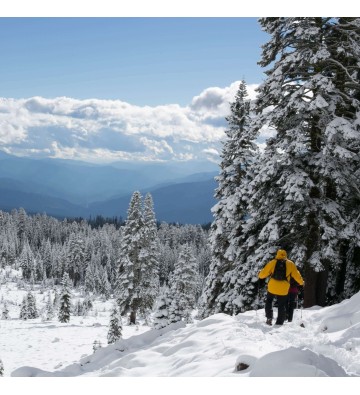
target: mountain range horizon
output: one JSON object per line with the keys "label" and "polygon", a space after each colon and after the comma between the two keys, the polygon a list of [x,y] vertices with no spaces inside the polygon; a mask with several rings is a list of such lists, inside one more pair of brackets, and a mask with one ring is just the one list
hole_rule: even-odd
{"label": "mountain range horizon", "polygon": [[0,150],[0,210],[9,211],[22,207],[27,212],[33,214],[38,213],[61,218],[82,218],[86,219],[100,215],[104,217],[119,217],[126,219],[128,206],[133,192],[138,190],[144,195],[149,191],[153,196],[155,213],[158,221],[186,224],[205,224],[212,221],[211,207],[216,203],[214,197],[216,185],[214,177],[218,174],[217,165],[211,161],[165,162],[140,162],[120,161],[104,164],[96,164],[84,161],[50,158],[19,157]]}

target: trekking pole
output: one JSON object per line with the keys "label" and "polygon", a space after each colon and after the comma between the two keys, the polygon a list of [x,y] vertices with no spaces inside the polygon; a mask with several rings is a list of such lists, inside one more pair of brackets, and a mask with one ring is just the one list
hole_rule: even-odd
{"label": "trekking pole", "polygon": [[296,310],[298,310],[299,305],[299,301],[298,294],[296,294]]}
{"label": "trekking pole", "polygon": [[257,316],[258,307],[259,297],[259,287],[258,285],[257,294],[255,305],[255,306],[256,318]]}

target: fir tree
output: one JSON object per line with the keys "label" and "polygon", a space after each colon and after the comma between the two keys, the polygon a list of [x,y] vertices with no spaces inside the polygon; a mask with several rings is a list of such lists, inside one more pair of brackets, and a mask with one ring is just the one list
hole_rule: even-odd
{"label": "fir tree", "polygon": [[48,290],[47,300],[45,309],[46,315],[46,320],[51,320],[54,316],[54,308],[53,304],[51,300],[51,296],[49,291]]}
{"label": "fir tree", "polygon": [[169,294],[169,288],[166,286],[164,286],[160,293],[156,302],[154,317],[153,326],[156,329],[160,329],[169,325],[169,308],[171,304],[171,300]]}
{"label": "fir tree", "polygon": [[359,194],[352,186],[357,184],[354,176],[359,165],[359,137],[356,115],[360,104],[352,92],[359,82],[354,79],[359,71],[359,65],[354,65],[353,58],[359,56],[359,36],[358,19],[341,24],[339,18],[314,17],[310,18],[265,18],[260,20],[263,29],[273,36],[263,48],[261,66],[270,68],[266,71],[267,79],[259,88],[257,107],[259,113],[258,128],[268,125],[275,129],[275,135],[268,143],[258,174],[253,183],[251,207],[254,214],[247,233],[247,254],[246,265],[257,269],[280,247],[285,247],[294,261],[303,266],[306,285],[304,306],[323,305],[329,302],[329,279],[338,273],[342,261],[341,250],[341,238],[347,222],[346,202],[353,193]]}
{"label": "fir tree", "polygon": [[81,316],[83,313],[83,305],[79,299],[78,299],[73,306],[72,310],[72,314],[75,316]]}
{"label": "fir tree", "polygon": [[26,299],[27,299],[27,318],[32,319],[40,317],[37,309],[36,300],[32,292],[28,292]]}
{"label": "fir tree", "polygon": [[2,314],[2,319],[4,320],[8,320],[10,318],[9,315],[9,311],[6,300],[3,305]]}
{"label": "fir tree", "polygon": [[96,283],[100,280],[96,279],[98,278],[98,272],[96,267],[94,255],[93,257],[92,255],[91,260],[86,269],[85,274],[85,279],[84,283],[85,291],[88,292],[96,292]]}
{"label": "fir tree", "polygon": [[169,317],[171,322],[175,322],[183,319],[187,322],[191,322],[191,311],[195,308],[197,287],[198,283],[198,278],[197,263],[193,256],[193,255],[190,245],[184,245],[181,250],[176,264],[171,283],[171,288],[172,300],[170,308]]}
{"label": "fir tree", "polygon": [[54,311],[58,311],[60,304],[60,297],[56,288],[54,290],[54,298],[53,303]]}
{"label": "fir tree", "polygon": [[111,286],[108,280],[107,275],[105,268],[101,267],[98,279],[99,283],[98,292],[106,298],[104,299],[108,299],[110,297],[111,291]]}
{"label": "fir tree", "polygon": [[108,344],[111,344],[115,342],[120,339],[121,339],[122,335],[122,326],[121,317],[118,312],[116,304],[115,305],[111,314],[109,326],[109,330],[107,336]]}
{"label": "fir tree", "polygon": [[184,313],[181,308],[181,304],[179,298],[180,296],[176,294],[172,294],[171,297],[171,302],[168,309],[168,324],[170,324],[175,323],[181,321],[184,317]]}
{"label": "fir tree", "polygon": [[133,193],[129,206],[127,219],[123,231],[120,250],[120,258],[118,264],[117,287],[117,299],[121,316],[130,312],[130,323],[135,325],[136,319],[136,314],[141,304],[139,285],[141,281],[140,255],[142,247],[144,222],[142,210],[141,197],[141,193],[137,191]]}
{"label": "fir tree", "polygon": [[86,295],[85,300],[84,298],[82,309],[84,317],[85,316],[86,316],[91,309],[92,309],[93,305],[91,299],[89,295]]}
{"label": "fir tree", "polygon": [[248,198],[247,194],[248,186],[252,178],[252,167],[256,161],[257,151],[255,143],[257,132],[252,126],[250,115],[250,102],[247,98],[246,82],[242,81],[239,86],[235,99],[230,106],[230,115],[226,118],[228,126],[221,156],[220,173],[216,179],[219,185],[216,190],[215,196],[218,202],[212,209],[214,220],[211,226],[210,232],[211,260],[209,273],[207,277],[202,297],[200,309],[200,315],[204,317],[219,311],[227,311],[226,300],[220,296],[225,292],[224,275],[235,267],[235,263],[239,261],[238,252],[242,243],[243,229],[248,211]]}
{"label": "fir tree", "polygon": [[19,260],[20,266],[22,270],[22,275],[25,280],[29,280],[30,281],[34,278],[35,268],[35,261],[33,253],[29,245],[29,243],[27,239],[26,239],[22,241],[23,247]]}
{"label": "fir tree", "polygon": [[19,318],[23,320],[27,320],[29,318],[28,307],[27,298],[28,297],[24,296],[21,305],[20,310],[20,314]]}
{"label": "fir tree", "polygon": [[46,278],[50,278],[52,275],[52,266],[53,262],[52,261],[52,257],[51,244],[49,239],[47,239],[45,245],[44,243],[43,252],[43,262]]}
{"label": "fir tree", "polygon": [[95,353],[98,349],[102,348],[102,345],[100,340],[94,340],[93,345],[93,352]]}
{"label": "fir tree", "polygon": [[152,310],[159,291],[159,277],[158,273],[159,261],[159,241],[152,197],[149,192],[144,199],[144,226],[142,234],[143,240],[141,251],[139,255],[141,275],[139,286],[139,296],[140,300],[139,311],[143,317],[147,318]]}
{"label": "fir tree", "polygon": [[67,258],[68,262],[69,277],[73,281],[73,285],[76,286],[78,282],[82,279],[83,280],[84,273],[85,249],[84,244],[84,240],[75,234],[71,234],[69,241],[69,249]]}
{"label": "fir tree", "polygon": [[64,323],[66,323],[70,321],[71,308],[71,294],[70,287],[71,281],[69,276],[68,273],[65,273],[62,280],[62,287],[60,299],[60,303],[58,316],[59,322]]}

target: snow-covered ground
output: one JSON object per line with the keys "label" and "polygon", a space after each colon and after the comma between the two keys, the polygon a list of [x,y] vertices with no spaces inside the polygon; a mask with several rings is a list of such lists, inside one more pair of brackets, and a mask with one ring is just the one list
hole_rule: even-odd
{"label": "snow-covered ground", "polygon": [[[317,307],[295,311],[293,322],[277,328],[264,325],[264,310],[250,311],[233,317],[223,314],[216,314],[204,320],[195,320],[193,324],[177,323],[158,332],[143,324],[136,326],[123,325],[123,339],[112,345],[107,345],[106,339],[112,302],[97,301],[87,317],[72,317],[68,324],[60,324],[56,318],[44,323],[41,318],[24,321],[19,319],[19,309],[25,290],[18,290],[14,282],[0,285],[0,308],[4,299],[8,302],[10,320],[0,320],[0,357],[4,365],[4,382],[10,385],[14,377],[108,377],[159,378],[171,377],[194,378],[214,377],[229,378],[262,377],[339,377],[346,378],[345,384],[354,384],[355,377],[360,377],[360,293],[337,305],[324,308]],[[46,299],[43,294],[34,290],[39,309],[45,305]],[[94,339],[102,342],[102,347],[93,353]],[[235,388],[242,385],[238,381]]]}

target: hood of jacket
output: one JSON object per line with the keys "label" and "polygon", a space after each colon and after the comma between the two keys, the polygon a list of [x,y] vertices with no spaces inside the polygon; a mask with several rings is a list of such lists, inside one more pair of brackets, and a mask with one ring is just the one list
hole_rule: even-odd
{"label": "hood of jacket", "polygon": [[280,249],[280,250],[277,251],[275,259],[287,259],[287,254],[285,250]]}

